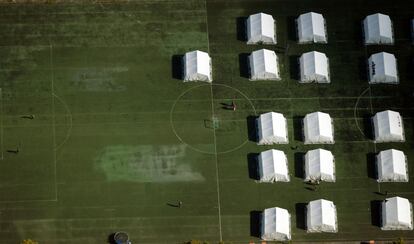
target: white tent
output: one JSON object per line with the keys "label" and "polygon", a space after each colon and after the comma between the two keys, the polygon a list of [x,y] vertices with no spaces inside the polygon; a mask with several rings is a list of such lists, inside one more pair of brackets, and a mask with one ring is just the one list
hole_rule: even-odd
{"label": "white tent", "polygon": [[329,61],[326,55],[323,53],[312,51],[313,52],[308,52],[301,55],[300,60],[300,83],[308,83],[312,82],[321,83],[330,83],[329,65]]}
{"label": "white tent", "polygon": [[284,182],[289,182],[290,178],[288,172],[288,163],[286,155],[283,151],[271,149],[260,153],[258,160],[259,165],[258,166],[260,178],[259,181],[262,182],[275,182],[279,181]]}
{"label": "white tent", "polygon": [[389,53],[382,52],[371,55],[368,60],[369,74],[369,83],[371,84],[380,83],[384,83],[395,84],[399,83],[399,79],[397,67],[397,61],[394,55]]}
{"label": "white tent", "polygon": [[333,129],[333,123],[331,118],[329,114],[320,112],[316,112],[305,115],[303,123],[304,125],[304,144],[334,144]]}
{"label": "white tent", "polygon": [[275,52],[270,50],[264,49],[253,51],[249,57],[249,60],[251,80],[280,80],[280,75],[277,56]]}
{"label": "white tent", "polygon": [[412,205],[409,200],[404,198],[398,197],[394,197],[388,198],[382,203],[382,225],[381,230],[413,230],[413,218]]}
{"label": "white tent", "polygon": [[391,110],[387,110],[385,111],[379,112],[373,117],[374,133],[375,136],[374,141],[378,143],[385,142],[405,142],[405,137],[403,125],[403,120],[399,113]]}
{"label": "white tent", "polygon": [[202,81],[211,82],[212,78],[211,59],[208,53],[196,50],[196,51],[187,52],[184,56],[184,82],[191,81]]}
{"label": "white tent", "polygon": [[262,214],[261,231],[261,239],[268,241],[286,241],[291,239],[291,217],[287,210],[281,208],[276,207],[270,208],[264,210]]}
{"label": "white tent", "polygon": [[320,200],[315,200],[310,202],[307,206],[307,232],[330,232],[334,233],[338,232],[337,218],[337,214],[336,207],[332,201],[322,199],[318,199]]}
{"label": "white tent", "polygon": [[305,181],[311,181],[320,180],[330,182],[336,182],[335,171],[334,155],[330,151],[322,149],[314,149],[316,150],[311,150],[306,153],[305,158]]}
{"label": "white tent", "polygon": [[327,43],[326,24],[324,17],[320,13],[309,12],[299,16],[297,19],[297,29],[298,33],[299,43]]}
{"label": "white tent", "polygon": [[247,29],[247,44],[256,44],[260,43],[267,44],[276,44],[276,40],[275,21],[272,16],[264,13],[258,13],[249,16],[246,23]]}
{"label": "white tent", "polygon": [[288,142],[287,121],[283,114],[279,113],[271,112],[267,112],[269,113],[261,114],[257,120],[258,132],[258,144],[260,145],[283,144],[287,144]]}
{"label": "white tent", "polygon": [[378,182],[408,182],[408,174],[406,158],[405,154],[401,151],[393,149],[388,149],[390,150],[385,150],[380,152],[377,156],[377,164],[378,178]]}
{"label": "white tent", "polygon": [[393,30],[392,22],[389,16],[380,13],[376,13],[368,16],[364,19],[363,23],[364,33],[365,45],[376,44],[386,44],[391,45],[394,43]]}

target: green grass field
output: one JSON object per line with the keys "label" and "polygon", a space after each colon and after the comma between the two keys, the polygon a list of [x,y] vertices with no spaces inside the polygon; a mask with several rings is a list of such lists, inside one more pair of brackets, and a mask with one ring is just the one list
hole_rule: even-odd
{"label": "green grass field", "polygon": [[[109,234],[119,230],[128,231],[134,243],[182,243],[192,238],[217,243],[221,240],[231,243],[258,243],[257,214],[265,208],[277,206],[288,209],[292,216],[292,241],[299,242],[394,240],[400,237],[414,242],[414,231],[381,231],[378,226],[377,203],[385,198],[375,192],[380,191],[414,200],[414,76],[413,49],[410,38],[409,21],[414,15],[414,3],[408,1],[316,0],[161,1],[142,0],[117,3],[0,4],[0,143],[1,147],[0,176],[0,244],[19,243],[22,239],[31,238],[42,244],[93,243],[107,243]],[[247,46],[243,40],[243,21],[248,15],[261,11],[272,14],[277,22],[278,45],[265,47],[278,53],[282,78],[279,82],[251,82],[246,77],[245,56],[262,46]],[[307,190],[301,177],[302,157],[305,152],[318,147],[332,150],[336,161],[337,183],[322,183],[317,192]],[[288,155],[291,183],[259,184],[252,179],[255,154],[270,148],[283,150]],[[255,116],[266,111],[282,112],[288,119],[290,145],[259,146],[252,140]],[[339,233],[334,234],[307,234],[304,228],[303,204],[319,198],[331,200],[337,205]],[[402,149],[408,157],[410,183],[378,183],[374,178],[374,154],[388,148]],[[370,138],[369,116],[386,109],[398,110],[404,118],[406,143],[374,144]],[[202,83],[184,83],[177,78],[177,59],[186,52],[195,49],[209,51],[213,61],[213,85]],[[297,58],[301,53],[312,50],[324,51],[330,59],[331,85],[298,84]],[[362,43],[361,22],[366,15],[377,12],[388,13],[393,21],[396,41],[394,46],[363,47]],[[301,120],[308,112],[327,111],[334,119],[335,145],[304,145],[301,136]],[[393,52],[398,59],[400,84],[367,86],[365,62],[369,55],[379,51]],[[294,18],[306,11],[320,12],[327,19],[328,45],[296,45]],[[235,100],[239,109],[235,112],[222,109],[222,104]],[[213,117],[219,119],[219,127],[215,129],[210,125]],[[183,202],[182,208],[173,207],[179,201]],[[33,114],[35,119],[21,118]]]}

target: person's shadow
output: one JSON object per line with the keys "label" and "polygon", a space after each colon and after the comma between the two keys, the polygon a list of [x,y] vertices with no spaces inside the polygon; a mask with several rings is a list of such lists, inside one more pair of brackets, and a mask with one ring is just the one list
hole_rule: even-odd
{"label": "person's shadow", "polygon": [[180,204],[176,203],[178,204],[172,203],[166,203],[167,206],[172,207],[179,208],[180,206]]}

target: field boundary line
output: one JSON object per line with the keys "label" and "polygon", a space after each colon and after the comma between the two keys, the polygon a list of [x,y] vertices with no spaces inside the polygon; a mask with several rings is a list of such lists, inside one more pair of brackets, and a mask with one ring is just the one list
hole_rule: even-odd
{"label": "field boundary line", "polygon": [[53,59],[53,46],[54,45],[50,44],[50,58],[51,78],[51,87],[52,107],[52,122],[53,146],[53,157],[54,177],[54,184],[55,196],[54,200],[57,201],[58,197],[57,180],[57,166],[56,137],[56,126],[55,119],[56,121],[55,108],[55,104],[54,75],[54,71],[53,66],[54,68]]}
{"label": "field boundary line", "polygon": [[0,145],[1,155],[1,160],[5,159],[4,158],[4,150],[3,141],[4,143],[3,134],[4,134],[3,121],[4,114],[3,113],[3,91],[1,87],[0,90],[0,117],[1,115],[0,122],[0,141],[1,147]]}

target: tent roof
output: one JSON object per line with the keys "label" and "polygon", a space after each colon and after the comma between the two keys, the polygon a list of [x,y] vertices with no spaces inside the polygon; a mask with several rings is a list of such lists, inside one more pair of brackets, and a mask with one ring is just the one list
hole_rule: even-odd
{"label": "tent roof", "polygon": [[263,144],[273,144],[269,142],[277,143],[288,143],[287,130],[287,125],[286,118],[281,113],[269,112],[260,115],[258,119],[258,125],[259,143],[263,142],[263,140],[268,142]]}
{"label": "tent roof", "polygon": [[307,152],[305,156],[305,166],[306,178],[307,180],[314,179],[319,178],[317,179],[325,180],[334,181],[335,177],[334,158],[331,152],[327,150],[321,149],[315,149]]}
{"label": "tent roof", "polygon": [[260,168],[261,172],[261,180],[266,181],[270,180],[268,181],[278,181],[276,180],[285,181],[289,181],[288,169],[287,162],[287,158],[284,152],[279,150],[271,149],[260,153],[259,158]]}
{"label": "tent roof", "polygon": [[404,139],[403,123],[400,114],[397,112],[389,110],[385,110],[387,111],[377,112],[373,119],[375,132],[376,140],[389,136],[394,136],[400,137]]}
{"label": "tent roof", "polygon": [[337,223],[336,208],[333,202],[324,199],[320,199],[309,202],[307,209],[308,225],[308,229],[318,229],[321,231],[325,231],[328,229],[333,230],[337,230]]}
{"label": "tent roof", "polygon": [[305,116],[304,123],[305,143],[333,143],[333,129],[332,120],[329,114],[321,112],[313,112],[315,113],[310,113]]}
{"label": "tent roof", "polygon": [[251,57],[252,63],[250,64],[251,68],[252,75],[259,73],[265,73],[263,72],[271,73],[277,75],[279,75],[277,62],[277,57],[275,52],[267,49],[259,49],[261,50],[254,51],[251,53]]}
{"label": "tent roof", "polygon": [[263,13],[259,13],[251,15],[250,15],[247,20],[248,30],[249,28],[248,35],[248,42],[254,41],[255,40],[259,40],[263,37],[268,37],[268,38],[273,40],[273,42],[276,42],[275,37],[275,21],[271,15]]}
{"label": "tent roof", "polygon": [[329,77],[329,73],[328,60],[327,56],[323,53],[315,51],[310,51],[312,52],[303,53],[300,58],[301,68],[301,72],[306,76],[310,76],[315,74],[327,77]]}
{"label": "tent roof", "polygon": [[413,229],[412,208],[411,204],[408,199],[400,197],[394,197],[388,198],[383,202],[383,217],[382,215],[383,223],[383,229]]}
{"label": "tent roof", "polygon": [[363,24],[364,22],[365,42],[368,43],[378,43],[385,42],[380,40],[385,37],[387,41],[384,43],[393,43],[393,37],[392,22],[389,16],[380,13],[376,13],[376,14],[369,15],[364,19]]}
{"label": "tent roof", "polygon": [[370,70],[370,74],[371,80],[377,76],[385,76],[394,77],[398,81],[397,62],[395,56],[392,54],[384,52],[379,52],[381,53],[376,53],[371,55],[368,61],[369,62]]}
{"label": "tent roof", "polygon": [[184,57],[185,61],[185,77],[190,77],[198,74],[204,76],[206,76],[211,82],[211,59],[208,53],[197,50],[195,51],[187,52]]}
{"label": "tent roof", "polygon": [[385,150],[380,152],[377,156],[377,165],[379,181],[408,181],[407,171],[406,158],[405,154],[402,151],[393,149]]}
{"label": "tent roof", "polygon": [[321,14],[313,12],[309,12],[300,15],[297,20],[298,24],[298,26],[299,42],[314,41],[317,39],[316,36],[319,37],[322,42],[326,42],[326,38],[325,23],[324,17]]}
{"label": "tent roof", "polygon": [[275,207],[273,208],[268,208],[263,211],[262,220],[262,239],[269,240],[290,240],[291,236],[290,215],[287,210],[281,208]]}

